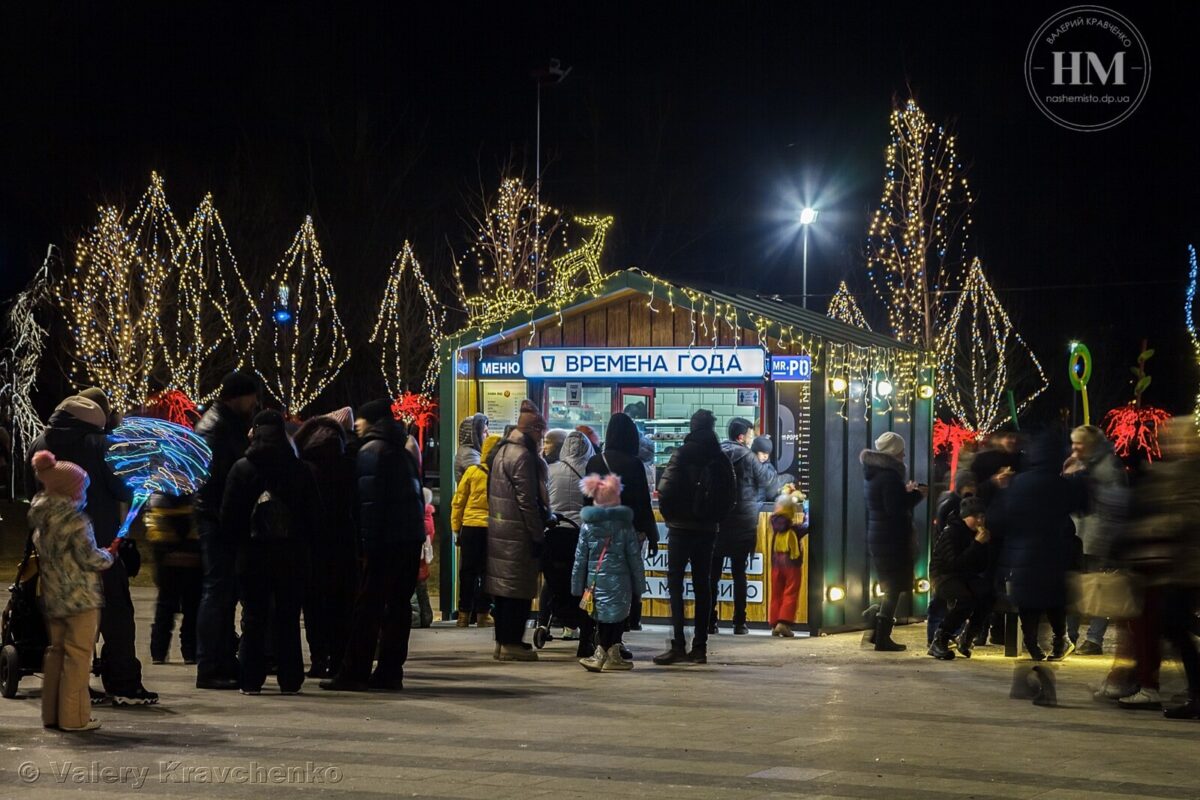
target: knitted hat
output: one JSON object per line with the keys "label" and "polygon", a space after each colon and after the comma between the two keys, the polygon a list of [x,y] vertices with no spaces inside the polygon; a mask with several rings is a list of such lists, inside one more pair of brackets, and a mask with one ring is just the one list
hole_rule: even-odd
{"label": "knitted hat", "polygon": [[695,432],[704,430],[713,431],[715,430],[716,419],[712,411],[707,409],[699,409],[690,417],[690,431]]}
{"label": "knitted hat", "polygon": [[90,387],[79,392],[79,396],[87,398],[95,402],[103,411],[107,418],[111,410],[108,396],[103,389],[96,387]]}
{"label": "knitted hat", "polygon": [[369,401],[360,406],[355,416],[356,419],[362,419],[369,425],[373,425],[381,420],[393,418],[391,407],[391,402],[384,398]]}
{"label": "knitted hat", "polygon": [[516,428],[523,433],[540,438],[545,432],[547,428],[547,423],[545,419],[530,400],[526,399],[521,402],[519,415]]}
{"label": "knitted hat", "polygon": [[345,431],[348,432],[353,430],[354,415],[351,407],[346,406],[323,416],[334,421]]}
{"label": "knitted hat", "polygon": [[258,382],[254,376],[240,371],[234,371],[229,373],[222,379],[218,397],[222,402],[250,395],[257,395],[259,390]]}
{"label": "knitted hat", "polygon": [[56,408],[55,411],[64,411],[74,417],[101,430],[105,428],[107,420],[107,414],[94,400],[76,395],[65,398]]}
{"label": "knitted hat", "polygon": [[46,494],[68,498],[78,504],[82,503],[89,481],[87,473],[76,464],[65,461],[58,461],[50,451],[40,450],[32,456],[32,464],[37,478],[41,483]]}
{"label": "knitted hat", "polygon": [[898,459],[905,452],[905,443],[903,437],[896,433],[892,432],[885,432],[878,437],[875,441],[875,449],[878,451]]}
{"label": "knitted hat", "polygon": [[751,448],[752,452],[759,453],[763,453],[770,455],[773,451],[773,443],[769,436],[762,435],[754,438]]}
{"label": "knitted hat", "polygon": [[981,498],[974,496],[963,498],[959,507],[959,517],[962,519],[983,514],[986,509],[986,504]]}

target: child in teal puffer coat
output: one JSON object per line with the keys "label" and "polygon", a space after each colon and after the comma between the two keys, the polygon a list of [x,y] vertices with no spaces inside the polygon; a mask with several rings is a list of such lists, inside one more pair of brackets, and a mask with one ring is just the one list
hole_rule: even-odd
{"label": "child in teal puffer coat", "polygon": [[595,505],[583,507],[581,514],[583,524],[577,547],[572,577],[572,594],[584,598],[581,605],[596,623],[596,649],[592,656],[579,660],[584,669],[595,672],[631,670],[634,664],[621,656],[620,643],[630,611],[635,586],[641,589],[645,581],[641,545],[632,524],[634,515],[630,508],[620,505],[621,482],[615,473],[604,476],[590,474],[580,482],[583,493],[594,500]]}

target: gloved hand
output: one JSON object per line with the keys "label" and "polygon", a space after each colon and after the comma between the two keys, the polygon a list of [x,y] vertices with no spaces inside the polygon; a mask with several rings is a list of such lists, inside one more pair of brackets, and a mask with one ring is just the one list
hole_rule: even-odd
{"label": "gloved hand", "polygon": [[127,537],[122,537],[117,540],[119,543],[117,553],[124,565],[127,575],[130,579],[134,578],[139,574],[141,565],[141,557],[135,541]]}

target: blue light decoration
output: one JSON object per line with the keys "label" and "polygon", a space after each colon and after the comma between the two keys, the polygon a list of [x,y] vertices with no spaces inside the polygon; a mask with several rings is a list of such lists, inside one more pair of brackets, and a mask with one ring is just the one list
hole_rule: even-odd
{"label": "blue light decoration", "polygon": [[143,417],[129,417],[108,436],[109,446],[105,454],[106,462],[131,490],[133,497],[130,509],[116,536],[125,537],[132,523],[151,494],[160,493],[176,496],[194,494],[208,481],[212,452],[204,439],[189,428],[159,419]]}
{"label": "blue light decoration", "polygon": [[294,317],[290,309],[290,290],[286,283],[281,283],[278,289],[277,302],[277,307],[273,315],[274,319],[278,325],[288,325],[293,321]]}

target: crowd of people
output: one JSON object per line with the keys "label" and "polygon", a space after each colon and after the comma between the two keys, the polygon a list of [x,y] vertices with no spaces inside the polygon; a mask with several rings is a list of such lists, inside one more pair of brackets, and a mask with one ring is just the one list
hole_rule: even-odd
{"label": "crowd of people", "polygon": [[[1197,614],[1200,584],[1200,443],[1191,419],[1173,421],[1160,435],[1164,460],[1129,470],[1114,454],[1101,429],[1085,424],[1070,433],[1070,449],[1062,433],[1052,429],[1035,436],[1024,449],[1017,431],[1000,431],[977,453],[968,453],[952,489],[937,501],[929,570],[934,598],[930,606],[928,655],[938,659],[970,658],[975,647],[1004,642],[1005,620],[1016,616],[1024,649],[1033,661],[1061,662],[1073,654],[1100,656],[1106,630],[1117,629],[1116,662],[1094,697],[1130,708],[1162,709],[1167,718],[1200,719],[1200,659],[1193,636],[1200,634]],[[911,510],[927,497],[927,488],[905,480],[905,443],[896,433],[885,433],[862,456],[866,491],[869,547],[883,594],[868,641],[880,652],[906,649],[891,638],[897,605],[912,587],[915,550]],[[1184,702],[1166,706],[1158,684],[1163,639],[1177,651],[1189,685]],[[1043,620],[1051,629],[1048,649],[1040,635]],[[1083,614],[1090,616],[1086,632],[1080,635]]]}
{"label": "crowd of people", "polygon": [[[260,387],[254,376],[234,371],[194,427],[212,451],[208,480],[194,497],[153,496],[145,518],[159,588],[149,646],[155,664],[168,661],[176,615],[183,613],[178,643],[184,662],[196,665],[196,688],[259,695],[272,672],[282,694],[299,693],[307,676],[329,691],[401,690],[416,596],[422,625],[433,622],[427,592],[420,591],[432,559],[433,497],[423,485],[419,451],[384,398],[308,420],[296,428],[275,410],[260,410]],[[613,413],[602,441],[590,427],[552,431],[535,405],[526,399],[515,424],[495,434],[482,413],[463,420],[456,446],[450,521],[460,557],[456,625],[493,628],[493,657],[500,661],[535,662],[554,622],[573,632],[580,665],[592,672],[626,671],[634,667],[623,634],[639,628],[645,557],[656,557],[660,542],[652,496],[665,523],[671,638],[655,665],[706,664],[709,635],[719,630],[717,591],[724,571],[733,574],[733,634],[746,634],[746,576],[764,502],[775,501],[769,532],[772,635],[792,636],[807,527],[806,498],[770,465],[771,442],[740,417],[729,421],[722,441],[712,411],[693,413],[686,438],[659,473],[652,448],[629,413]],[[1165,460],[1132,474],[1112,454],[1100,430],[1086,425],[1072,432],[1070,453],[1052,432],[1035,438],[1024,451],[1015,432],[997,433],[984,451],[969,454],[951,492],[938,499],[929,573],[933,588],[928,655],[948,661],[1002,637],[1006,612],[1017,613],[1026,651],[1035,662],[1101,652],[1106,628],[1118,630],[1118,663],[1096,695],[1128,707],[1159,707],[1160,637],[1177,647],[1189,679],[1188,702],[1165,710],[1170,717],[1200,718],[1200,670],[1194,640],[1200,548],[1192,505],[1200,495],[1200,444],[1178,424],[1163,433]],[[102,390],[89,389],[63,400],[30,451],[31,527],[40,565],[49,640],[43,696],[43,724],[69,731],[98,728],[89,711],[92,703],[154,704],[159,697],[142,684],[129,582],[141,566],[137,546],[117,533],[130,491],[104,460],[110,431],[120,422]],[[891,637],[903,596],[913,588],[915,541],[912,510],[929,496],[927,487],[907,480],[905,441],[889,431],[862,453],[868,544],[882,594],[865,638],[880,652],[905,649]],[[1067,577],[1078,571],[1098,586],[1122,578],[1139,601],[1125,618],[1092,613],[1082,638]],[[101,638],[102,693],[87,686],[96,634]],[[539,604],[532,643],[525,641],[535,598]],[[690,645],[686,633],[687,599],[695,600]],[[311,656],[306,672],[301,643],[301,616]],[[1048,652],[1038,636],[1044,619],[1052,631]]]}

